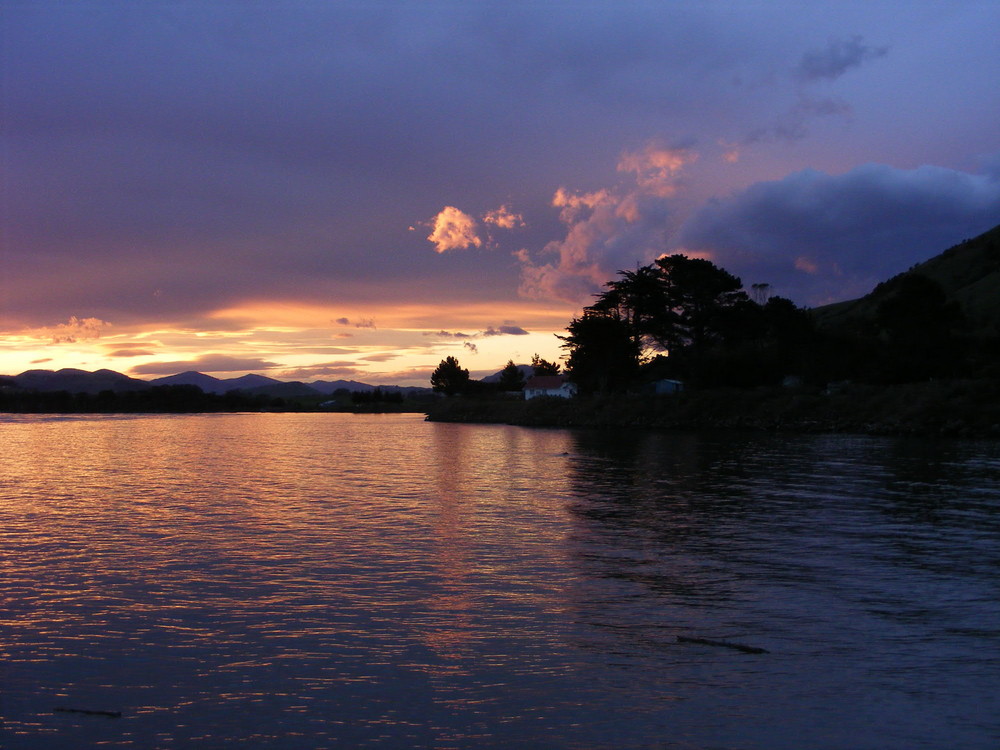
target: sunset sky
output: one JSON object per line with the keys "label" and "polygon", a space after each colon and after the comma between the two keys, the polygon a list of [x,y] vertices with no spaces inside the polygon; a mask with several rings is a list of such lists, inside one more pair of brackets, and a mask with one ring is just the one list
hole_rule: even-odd
{"label": "sunset sky", "polygon": [[809,307],[865,294],[876,283],[1000,222],[1000,1],[821,2],[319,2],[58,2],[7,0],[0,6],[2,221],[0,268],[0,375],[36,368],[108,368],[146,379],[192,369],[227,378],[254,372],[286,380],[351,379],[378,384],[425,385],[439,360],[452,354],[477,377],[538,354],[555,360],[564,327],[613,274],[673,251],[707,257],[750,283],[769,282],[776,293]]}

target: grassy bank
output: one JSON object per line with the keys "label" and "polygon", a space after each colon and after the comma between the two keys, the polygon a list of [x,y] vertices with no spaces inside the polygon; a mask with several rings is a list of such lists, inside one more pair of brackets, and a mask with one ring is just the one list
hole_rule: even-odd
{"label": "grassy bank", "polygon": [[679,430],[728,429],[770,431],[973,437],[1000,437],[1000,381],[992,380],[936,382],[891,386],[848,385],[835,390],[766,388],[756,389],[713,389],[660,397],[631,395],[567,399],[489,400],[455,397],[441,400],[428,410],[429,421],[499,423],[532,426],[564,427],[643,428]]}

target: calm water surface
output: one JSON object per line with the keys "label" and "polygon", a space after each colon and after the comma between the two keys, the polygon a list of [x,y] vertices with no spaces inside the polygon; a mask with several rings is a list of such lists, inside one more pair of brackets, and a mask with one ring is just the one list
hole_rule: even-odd
{"label": "calm water surface", "polygon": [[[0,642],[3,721],[0,742],[5,748],[519,748],[1000,748],[1000,444],[840,437],[706,436],[582,432],[425,423],[420,416],[258,414],[160,417],[0,417]],[[678,642],[677,635],[734,641],[768,649],[766,655]],[[55,706],[122,712],[121,718],[54,712]]]}

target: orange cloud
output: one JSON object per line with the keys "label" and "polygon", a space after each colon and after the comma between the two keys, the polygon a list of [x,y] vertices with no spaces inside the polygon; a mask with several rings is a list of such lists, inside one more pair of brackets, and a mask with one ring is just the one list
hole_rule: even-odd
{"label": "orange cloud", "polygon": [[75,343],[100,338],[105,328],[110,327],[111,323],[92,317],[82,319],[72,316],[68,322],[51,327],[32,329],[28,334],[34,338],[48,338],[52,344]]}
{"label": "orange cloud", "polygon": [[503,229],[512,229],[526,226],[522,215],[511,212],[507,205],[501,205],[498,209],[486,213],[483,217],[483,221],[487,224],[493,225]]}
{"label": "orange cloud", "polygon": [[631,173],[635,175],[636,182],[643,191],[662,197],[673,195],[677,189],[676,181],[683,168],[697,159],[697,154],[685,148],[668,148],[651,143],[640,151],[623,153],[617,167],[619,172]]}
{"label": "orange cloud", "polygon": [[427,238],[435,247],[436,252],[443,253],[452,250],[458,250],[482,246],[482,241],[478,235],[478,225],[474,217],[452,206],[446,206],[433,219],[433,230]]}
{"label": "orange cloud", "polygon": [[514,254],[521,265],[521,296],[538,299],[557,299],[578,304],[588,301],[619,269],[647,261],[663,250],[665,236],[670,226],[673,205],[669,199],[678,191],[680,176],[685,166],[696,160],[699,155],[685,148],[670,148],[652,142],[639,151],[622,153],[617,166],[618,171],[634,176],[634,184],[575,194],[560,186],[553,198],[552,205],[560,210],[559,218],[567,227],[565,238],[547,243],[538,254],[543,260],[535,260],[526,248]]}

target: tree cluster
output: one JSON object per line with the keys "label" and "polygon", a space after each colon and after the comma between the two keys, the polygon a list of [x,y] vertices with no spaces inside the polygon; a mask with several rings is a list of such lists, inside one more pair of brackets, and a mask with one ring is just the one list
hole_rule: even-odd
{"label": "tree cluster", "polygon": [[403,393],[399,391],[385,390],[378,387],[372,390],[365,390],[355,391],[350,394],[350,401],[354,404],[399,404],[403,403],[404,399]]}
{"label": "tree cluster", "polygon": [[[525,381],[524,374],[519,366],[510,359],[499,373],[499,377],[494,383],[471,379],[468,369],[463,368],[455,357],[449,356],[441,361],[431,376],[431,384],[434,391],[450,396],[459,394],[469,396],[485,396],[522,391]],[[562,371],[559,363],[547,361],[536,353],[531,360],[532,374],[537,375],[557,375]]]}
{"label": "tree cluster", "polygon": [[190,413],[256,411],[288,407],[285,400],[261,395],[247,395],[235,390],[223,395],[206,393],[194,385],[173,385],[155,386],[144,390],[119,392],[107,390],[94,394],[59,391],[35,391],[19,389],[0,381],[0,412],[23,413]]}
{"label": "tree cluster", "polygon": [[[847,380],[877,384],[888,384],[963,377],[1000,377],[1000,336],[970,330],[959,307],[932,278],[909,272],[879,285],[865,301],[867,312],[821,328],[811,312],[780,296],[772,296],[768,283],[753,283],[747,292],[740,278],[706,260],[675,253],[633,270],[622,271],[568,327],[563,339],[567,373],[582,394],[637,391],[661,379],[677,379],[690,388],[775,386],[787,381],[818,385]],[[435,390],[451,395],[515,390],[520,383],[520,373],[512,361],[501,372],[500,386],[473,381],[453,356],[446,358],[431,377]],[[535,374],[557,374],[560,366],[535,356],[532,363]]]}
{"label": "tree cluster", "polygon": [[708,260],[674,254],[632,271],[621,271],[618,278],[607,283],[607,289],[568,326],[563,346],[568,350],[567,370],[583,393],[626,391],[652,379],[673,378],[695,385],[755,385],[776,382],[800,369],[800,360],[813,330],[808,314],[785,298],[769,297],[767,284],[754,284],[754,299],[743,290],[741,280]]}
{"label": "tree cluster", "polygon": [[913,272],[900,275],[876,287],[859,313],[835,325],[819,328],[810,312],[781,297],[771,296],[768,284],[752,284],[748,295],[739,278],[705,260],[672,254],[633,271],[622,271],[568,327],[563,346],[568,350],[567,371],[582,393],[624,392],[662,378],[678,379],[693,387],[777,385],[789,379],[817,385],[847,380],[879,384],[915,382],[936,379],[1000,375],[1000,337],[971,330],[955,300],[950,300],[938,282]]}

